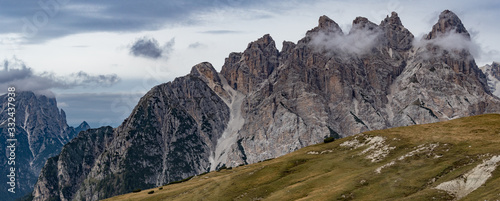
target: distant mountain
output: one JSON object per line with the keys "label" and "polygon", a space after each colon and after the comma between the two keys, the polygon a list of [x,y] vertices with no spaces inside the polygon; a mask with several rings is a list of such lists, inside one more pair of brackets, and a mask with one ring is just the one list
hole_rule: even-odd
{"label": "distant mountain", "polygon": [[83,121],[78,127],[74,128],[74,129],[77,134],[81,132],[81,131],[85,131],[92,128],[90,126],[86,121]]}
{"label": "distant mountain", "polygon": [[322,143],[304,148],[278,158],[250,165],[223,170],[193,177],[179,184],[171,184],[111,198],[104,201],[140,200],[149,201],[167,200],[171,201],[198,200],[373,200],[498,200],[500,196],[500,176],[499,172],[500,160],[500,114],[489,114],[430,124],[420,125],[365,132],[326,144]]}
{"label": "distant mountain", "polygon": [[[48,158],[58,154],[64,144],[65,144],[77,134],[75,129],[67,125],[66,116],[63,110],[58,110],[55,98],[35,94],[32,92],[16,92],[15,101],[15,125],[17,144],[15,151],[16,185],[15,194],[11,193],[6,190],[10,186],[5,182],[1,183],[4,190],[0,191],[0,197],[4,200],[12,200],[20,197],[32,191],[41,170]],[[7,119],[9,118],[7,108],[8,98],[7,94],[0,97],[0,105],[1,109],[0,120],[0,141],[7,142],[8,130],[8,124]],[[8,175],[10,166],[6,157],[1,157],[0,162],[2,169],[2,175]],[[1,143],[0,146],[1,150],[7,150],[8,143]],[[83,126],[78,130],[83,130],[87,128]]]}
{"label": "distant mountain", "polygon": [[[298,43],[284,42],[281,52],[276,49],[275,42],[269,34],[249,44],[243,53],[230,53],[219,74],[210,63],[203,62],[193,67],[190,74],[155,87],[142,98],[130,116],[117,128],[112,131],[107,128],[90,130],[96,134],[105,132],[107,143],[90,143],[82,133],[44,168],[33,193],[34,200],[58,199],[63,200],[97,200],[129,192],[138,188],[144,189],[162,185],[194,175],[222,168],[254,163],[287,154],[303,147],[321,142],[326,137],[340,138],[371,130],[435,122],[479,114],[500,112],[500,99],[491,94],[485,74],[478,68],[472,56],[463,44],[470,42],[470,36],[461,21],[453,12],[446,10],[440,14],[438,22],[422,40],[415,40],[413,35],[404,27],[397,14],[393,13],[378,25],[362,17],[356,18],[349,33],[344,33],[337,23],[326,16],[320,16],[318,26],[308,31]],[[88,158],[81,154],[64,154],[76,149],[95,151]],[[65,173],[74,167],[80,167],[76,173]]]}
{"label": "distant mountain", "polygon": [[490,65],[488,65],[481,67],[481,69],[487,77],[488,83],[490,90],[495,96],[500,97],[500,64],[496,62],[494,62]]}

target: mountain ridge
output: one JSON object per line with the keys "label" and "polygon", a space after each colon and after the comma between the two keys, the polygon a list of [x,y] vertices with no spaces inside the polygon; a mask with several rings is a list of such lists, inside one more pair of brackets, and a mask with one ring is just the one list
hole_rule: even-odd
{"label": "mountain ridge", "polygon": [[[429,34],[431,38],[415,41],[413,35],[404,27],[396,12],[392,13],[378,25],[360,16],[353,21],[353,29],[345,35],[335,22],[326,16],[321,16],[316,27],[306,32],[305,37],[297,42],[283,42],[282,51],[277,50],[274,40],[267,34],[253,42],[241,53],[230,53],[219,74],[207,61],[193,67],[190,74],[155,87],[142,98],[130,116],[117,128],[99,156],[95,156],[95,164],[85,173],[84,180],[57,184],[58,192],[50,192],[47,181],[57,181],[52,174],[42,174],[33,195],[35,200],[45,200],[51,198],[66,200],[78,199],[95,200],[129,192],[137,188],[150,188],[223,167],[233,167],[243,164],[250,164],[287,154],[306,146],[318,143],[327,137],[344,137],[372,130],[436,122],[460,117],[500,112],[500,98],[491,95],[486,78],[467,49],[451,48],[440,43],[449,35],[460,34],[459,39],[467,40],[465,30],[452,28],[463,26],[457,16],[450,11],[443,11],[438,21]],[[68,167],[82,162],[68,158],[61,163]],[[65,167],[58,167],[56,174],[63,174]],[[49,194],[42,198],[41,191]],[[73,188],[63,193],[69,187]]]}
{"label": "mountain ridge", "polygon": [[[15,194],[10,193],[6,190],[1,192],[0,195],[4,200],[13,200],[19,198],[32,191],[40,172],[48,158],[58,154],[63,146],[68,142],[80,131],[88,129],[84,125],[75,129],[67,124],[64,110],[58,109],[56,98],[27,91],[16,91],[14,106],[15,104],[14,116],[16,120],[15,135],[17,140],[16,149],[16,183],[17,188]],[[5,111],[0,116],[0,131],[2,134],[2,139],[6,142],[8,127],[6,123],[9,117],[7,112],[9,95],[5,94],[0,97],[0,103],[1,111]],[[0,164],[3,164],[2,172],[8,175],[8,167],[6,157],[1,157]],[[7,149],[7,144],[4,143],[0,146],[3,151]],[[8,189],[7,184],[3,184],[4,189]]]}

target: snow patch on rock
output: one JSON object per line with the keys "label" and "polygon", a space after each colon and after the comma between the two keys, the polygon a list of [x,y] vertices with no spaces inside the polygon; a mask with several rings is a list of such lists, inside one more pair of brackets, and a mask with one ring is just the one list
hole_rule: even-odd
{"label": "snow patch on rock", "polygon": [[494,156],[491,159],[483,161],[483,162],[470,171],[456,179],[439,184],[435,189],[443,190],[455,196],[457,200],[462,198],[466,196],[478,188],[482,185],[492,176],[492,172],[496,169],[500,160],[500,155]]}

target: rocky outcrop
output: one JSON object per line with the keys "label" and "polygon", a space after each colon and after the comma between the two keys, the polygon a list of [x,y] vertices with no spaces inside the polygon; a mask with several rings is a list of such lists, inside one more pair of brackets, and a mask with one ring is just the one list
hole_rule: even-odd
{"label": "rocky outcrop", "polygon": [[[444,47],[439,41],[448,36],[458,34],[466,40],[471,40],[458,17],[450,11],[444,11],[430,33],[419,42],[414,42],[414,36],[404,27],[396,13],[392,13],[378,25],[362,17],[356,18],[349,33],[344,34],[336,22],[325,16],[320,17],[318,26],[308,31],[304,38],[295,43],[284,41],[281,52],[276,49],[274,40],[267,34],[252,43],[241,53],[230,53],[219,75],[209,63],[201,63],[193,67],[189,75],[155,87],[142,98],[130,116],[113,132],[113,136],[75,192],[64,198],[96,200],[142,188],[157,186],[220,167],[252,163],[280,156],[306,146],[320,142],[326,137],[343,137],[370,130],[435,122],[460,117],[500,111],[500,100],[492,95],[487,85],[486,76],[481,72],[467,49]],[[47,188],[40,188],[39,192],[52,192]],[[49,181],[41,177],[38,182]]]}
{"label": "rocky outcrop", "polygon": [[432,27],[432,31],[424,37],[428,40],[435,39],[451,32],[452,31],[465,36],[470,39],[470,36],[468,32],[457,15],[451,11],[447,10],[445,10],[439,15],[439,19],[437,23]]}
{"label": "rocky outcrop", "polygon": [[496,62],[494,62],[490,65],[488,65],[481,67],[481,69],[486,76],[489,89],[492,94],[498,97],[500,97],[500,64]]}
{"label": "rocky outcrop", "polygon": [[[48,158],[58,154],[64,144],[74,137],[77,133],[74,128],[67,125],[65,111],[57,109],[57,103],[55,98],[37,94],[30,92],[16,92],[15,101],[15,114],[16,124],[15,131],[17,141],[15,162],[16,162],[17,183],[14,195],[6,190],[0,192],[0,197],[5,200],[13,200],[31,192],[41,170]],[[1,109],[0,120],[1,140],[5,142],[8,135],[8,130],[7,119],[9,118],[7,110],[8,96],[4,95],[0,97],[0,105]],[[7,157],[0,157],[0,163],[2,166],[2,174],[7,175],[10,165],[7,165]],[[1,143],[0,150],[7,150],[7,143]],[[3,183],[4,189],[8,189],[7,184]],[[83,126],[80,130],[86,129]]]}
{"label": "rocky outcrop", "polygon": [[261,84],[275,69],[278,65],[278,55],[279,53],[275,46],[275,42],[270,35],[265,35],[256,41],[249,44],[246,50],[242,53],[232,53],[226,60],[222,69],[221,73],[227,80],[229,85],[236,90],[246,94],[257,89],[259,84]]}
{"label": "rocky outcrop", "polygon": [[412,43],[414,39],[413,35],[404,27],[401,21],[396,12],[392,12],[390,17],[388,16],[381,22],[380,26],[384,31],[387,38],[387,46],[393,50],[400,51],[406,51],[412,48]]}
{"label": "rocky outcrop", "polygon": [[496,62],[493,62],[491,65],[491,69],[489,73],[498,80],[500,80],[500,63]]}
{"label": "rocky outcrop", "polygon": [[34,200],[71,200],[74,194],[79,188],[84,180],[88,175],[97,160],[96,159],[102,154],[105,149],[107,144],[113,139],[113,128],[109,127],[104,127],[97,129],[92,129],[81,132],[77,137],[72,140],[63,147],[61,152],[58,156],[50,158],[45,165],[40,174],[40,178],[34,188],[33,194]]}
{"label": "rocky outcrop", "polygon": [[[447,119],[500,111],[499,108],[498,100],[491,96],[486,83],[486,77],[477,66],[472,56],[467,49],[453,49],[441,46],[439,40],[447,40],[440,37],[438,33],[448,35],[455,34],[459,34],[463,36],[462,40],[471,40],[458,17],[450,11],[444,11],[430,33],[420,42],[427,45],[414,48],[414,52],[408,61],[405,71],[396,80],[391,106],[396,111],[404,111],[395,115],[394,126],[403,126],[415,123],[419,124],[430,122],[434,122]],[[454,41],[458,43],[463,41]],[[410,103],[413,98],[414,102]]]}

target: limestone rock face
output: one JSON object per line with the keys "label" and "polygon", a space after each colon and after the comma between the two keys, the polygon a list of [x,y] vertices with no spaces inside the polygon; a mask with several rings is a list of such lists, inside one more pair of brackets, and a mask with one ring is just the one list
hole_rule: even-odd
{"label": "limestone rock face", "polygon": [[[434,43],[421,47],[413,47],[414,36],[404,27],[395,12],[377,25],[362,17],[355,18],[351,31],[347,34],[343,34],[334,21],[324,16],[320,18],[318,27],[308,31],[305,38],[299,41],[297,45],[285,41],[279,56],[279,67],[256,90],[247,94],[242,106],[245,122],[242,128],[237,132],[238,138],[231,148],[231,154],[226,164],[232,166],[244,163],[252,163],[282,155],[311,144],[317,143],[327,136],[346,136],[369,130],[434,122],[460,117],[500,111],[500,102],[487,92],[485,77],[478,68],[469,52],[464,49],[448,50]],[[349,40],[357,36],[373,36],[371,43],[363,53],[347,54],[339,48],[324,46],[320,48],[313,42],[320,36],[323,43],[343,44],[334,40],[339,39]],[[469,36],[457,16],[445,10],[429,35],[436,35],[423,40],[440,40],[436,33],[447,34],[451,32]],[[229,84],[232,78],[227,76]],[[438,55],[433,58],[428,55]]]}
{"label": "limestone rock face", "polygon": [[40,178],[37,183],[33,192],[34,200],[70,200],[73,198],[73,194],[78,190],[82,183],[88,175],[97,160],[96,159],[102,154],[105,149],[107,144],[113,139],[113,128],[109,127],[102,127],[102,128],[83,131],[75,138],[63,147],[62,151],[58,156],[50,158],[45,165],[40,174]]}
{"label": "limestone rock face", "polygon": [[[189,75],[155,87],[142,98],[130,116],[113,133],[111,138],[86,175],[66,180],[77,181],[66,198],[96,200],[127,192],[137,188],[146,188],[160,185],[224,166],[234,166],[253,163],[286,154],[303,147],[321,142],[326,137],[339,138],[370,130],[427,123],[480,114],[500,112],[500,99],[492,95],[486,75],[478,68],[468,49],[444,47],[440,41],[451,35],[460,35],[459,39],[467,41],[470,37],[457,16],[450,11],[444,11],[430,33],[420,41],[415,41],[413,36],[403,25],[397,14],[393,13],[378,25],[362,17],[356,18],[349,33],[344,34],[336,22],[325,16],[320,17],[317,27],[307,31],[305,37],[296,43],[284,41],[281,52],[276,49],[274,41],[268,34],[250,43],[242,53],[231,53],[226,59],[219,75],[210,64],[205,62],[194,66]],[[57,188],[42,184],[47,181],[61,181],[44,176],[39,178],[40,188],[36,192],[52,193],[52,189],[63,189],[65,184],[59,184]],[[92,144],[88,144],[88,149],[94,149]],[[75,164],[83,164],[79,158]],[[43,193],[39,193],[34,197],[41,197]],[[65,169],[58,167],[58,173]],[[48,166],[59,161],[52,161]]]}
{"label": "limestone rock face", "polygon": [[384,30],[387,37],[388,46],[393,50],[402,51],[406,51],[412,48],[412,44],[414,37],[403,25],[396,12],[392,12],[391,17],[387,16],[381,23],[380,26]]}
{"label": "limestone rock face", "polygon": [[324,15],[320,17],[318,21],[318,26],[307,32],[306,35],[309,35],[313,33],[322,32],[339,34],[343,34],[342,30],[338,24],[327,16]]}
{"label": "limestone rock face", "polygon": [[490,65],[487,65],[480,68],[487,77],[487,81],[490,92],[494,95],[498,97],[500,97],[500,64],[496,62],[494,62]]}
{"label": "limestone rock face", "polygon": [[[65,111],[57,109],[57,102],[55,98],[37,94],[30,92],[16,92],[15,101],[15,132],[17,141],[16,150],[16,172],[17,186],[16,184],[15,194],[7,192],[7,183],[3,184],[4,190],[0,192],[0,196],[4,200],[14,200],[32,191],[41,170],[48,158],[58,154],[64,144],[74,137],[77,133],[74,128],[67,125]],[[1,109],[0,120],[0,140],[5,143],[0,144],[1,150],[7,150],[8,122],[8,95],[0,96],[0,105]],[[7,175],[11,166],[7,164],[7,157],[0,157],[0,163],[3,168],[1,171],[2,175]]]}
{"label": "limestone rock face", "polygon": [[433,27],[431,31],[425,38],[429,40],[437,38],[452,31],[456,32],[457,33],[462,34],[467,37],[470,38],[470,36],[468,32],[457,15],[451,11],[447,10],[445,10],[439,15],[439,19],[438,21]]}
{"label": "limestone rock face", "polygon": [[500,80],[500,64],[497,62],[493,62],[491,66],[491,70],[490,74],[498,80]]}
{"label": "limestone rock face", "polygon": [[273,40],[270,35],[264,35],[263,37],[249,44],[247,48],[244,52],[239,54],[237,53],[231,54],[226,60],[222,68],[221,74],[227,79],[229,85],[235,89],[245,94],[255,90],[258,84],[262,83],[274,70],[278,65],[278,51]]}
{"label": "limestone rock face", "polygon": [[211,64],[207,62],[203,62],[193,67],[190,74],[197,77],[201,79],[215,92],[221,97],[225,99],[229,99],[229,94],[224,90],[221,78],[220,78],[218,73]]}

